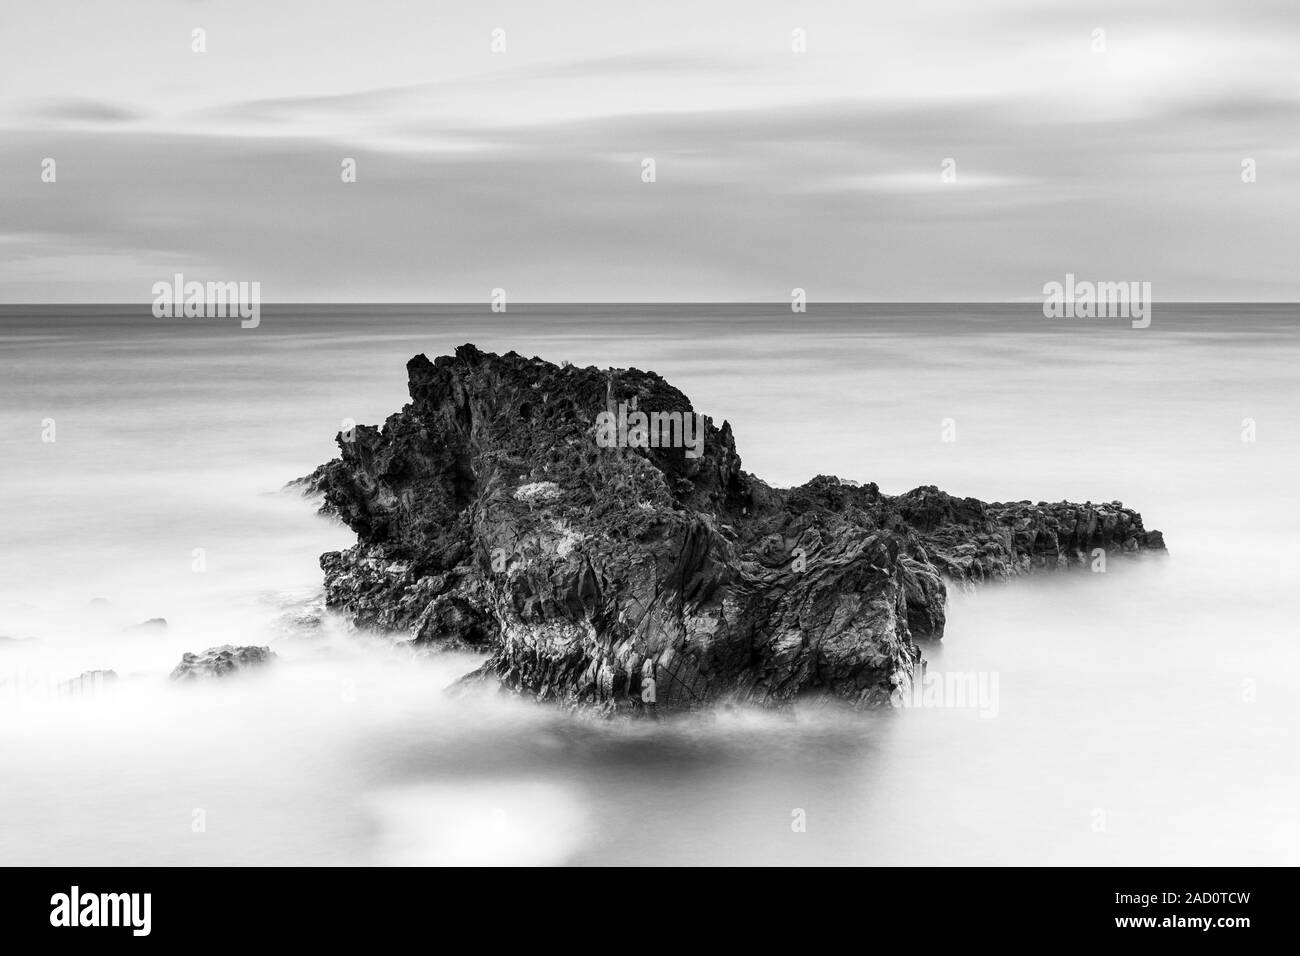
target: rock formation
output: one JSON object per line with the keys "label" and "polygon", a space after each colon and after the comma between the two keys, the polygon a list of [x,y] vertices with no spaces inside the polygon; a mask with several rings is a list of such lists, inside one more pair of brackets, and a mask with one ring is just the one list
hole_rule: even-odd
{"label": "rock formation", "polygon": [[883,495],[876,486],[821,476],[797,488],[775,489],[742,470],[730,427],[705,420],[698,436],[688,428],[696,413],[685,395],[650,371],[561,366],[511,353],[498,357],[467,345],[433,361],[420,354],[407,363],[411,402],[380,427],[362,426],[338,438],[342,455],[295,484],[323,496],[322,512],[336,515],[358,534],[356,547],[322,555],[327,604],[361,627],[408,633],[417,644],[484,649],[491,658],[474,676],[541,700],[609,712],[684,709],[731,701],[779,706],[803,695],[832,696],[860,705],[885,704],[908,691],[921,656],[917,641],[942,638],[947,583],[975,584],[1034,571],[1088,565],[1096,548],[1113,555],[1165,549],[1159,532],[1144,530],[1140,515],[1119,504],[984,503],[923,486],[900,496]]}
{"label": "rock formation", "polygon": [[238,672],[267,664],[277,656],[266,647],[222,645],[206,649],[202,654],[184,653],[181,661],[170,674],[170,680],[190,680],[227,677]]}

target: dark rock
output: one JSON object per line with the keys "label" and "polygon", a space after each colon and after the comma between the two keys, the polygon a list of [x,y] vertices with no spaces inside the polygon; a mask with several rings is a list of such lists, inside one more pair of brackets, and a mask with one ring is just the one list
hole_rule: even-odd
{"label": "dark rock", "polygon": [[289,492],[311,498],[320,498],[319,513],[326,516],[335,516],[333,509],[323,498],[329,465],[322,465],[310,474],[289,482],[281,489],[281,493]]}
{"label": "dark rock", "polygon": [[276,655],[266,647],[222,645],[210,648],[198,655],[188,652],[183,655],[181,661],[169,676],[173,680],[188,680],[225,677],[237,672],[264,665],[275,659]]}
{"label": "dark rock", "polygon": [[893,497],[876,488],[821,475],[799,488],[775,489],[742,470],[730,427],[707,421],[696,447],[599,447],[596,417],[635,400],[639,411],[694,413],[688,398],[651,371],[559,367],[533,357],[485,354],[469,344],[432,362],[421,354],[407,363],[411,402],[380,427],[358,426],[351,441],[339,437],[341,456],[298,482],[357,533],[357,546],[322,556],[327,603],[359,626],[407,633],[422,645],[490,648],[493,656],[475,676],[546,701],[605,710],[681,709],[730,701],[780,705],[805,695],[837,697],[862,705],[885,704],[908,690],[921,655],[916,640],[943,637],[947,581],[970,584],[1046,569],[1087,566],[1095,549],[1114,555],[1164,548],[1160,533],[1144,531],[1140,515],[1118,504],[990,504],[924,487]]}

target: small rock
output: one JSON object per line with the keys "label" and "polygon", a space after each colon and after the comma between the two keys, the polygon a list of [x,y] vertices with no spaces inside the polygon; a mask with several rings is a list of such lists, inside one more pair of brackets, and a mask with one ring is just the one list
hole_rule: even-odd
{"label": "small rock", "polygon": [[224,677],[249,668],[264,665],[275,659],[276,655],[267,647],[223,645],[206,649],[202,654],[185,653],[180,663],[170,674],[170,680],[188,680]]}

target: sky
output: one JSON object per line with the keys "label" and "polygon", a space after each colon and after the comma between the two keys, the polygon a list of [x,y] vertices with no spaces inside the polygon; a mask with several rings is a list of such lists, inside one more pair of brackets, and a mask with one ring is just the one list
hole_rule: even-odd
{"label": "sky", "polygon": [[[498,287],[513,301],[788,301],[795,287],[815,301],[1036,301],[1068,272],[1086,280],[1151,282],[1155,300],[1300,301],[1300,9],[1295,0],[1122,0],[910,0],[906,3],[745,0],[483,2],[163,0],[6,0],[0,7],[0,302],[148,302],[158,280],[259,281],[266,302],[488,301]],[[355,160],[356,182],[343,182],[343,160]]]}

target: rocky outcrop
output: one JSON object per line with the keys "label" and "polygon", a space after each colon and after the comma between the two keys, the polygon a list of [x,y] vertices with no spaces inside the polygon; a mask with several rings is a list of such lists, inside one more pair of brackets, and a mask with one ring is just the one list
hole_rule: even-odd
{"label": "rocky outcrop", "polygon": [[184,653],[181,661],[170,674],[170,680],[193,680],[209,678],[220,678],[267,664],[277,656],[266,647],[222,645],[206,649],[200,654]]}
{"label": "rocky outcrop", "polygon": [[356,547],[322,556],[327,603],[358,626],[407,633],[417,644],[485,649],[492,655],[476,676],[538,699],[612,712],[691,708],[729,701],[781,705],[805,695],[827,695],[862,705],[885,704],[908,690],[922,654],[917,642],[942,638],[947,583],[975,584],[1034,571],[1088,565],[1097,551],[1115,557],[1164,548],[1162,539],[1121,503],[985,503],[924,487],[893,497],[876,487],[822,476],[794,489],[775,489],[742,470],[730,427],[699,416],[685,395],[650,371],[557,366],[537,358],[486,354],[469,344],[433,361],[420,354],[407,364],[411,402],[380,427],[362,426],[338,438],[342,455],[296,483],[357,533]]}

